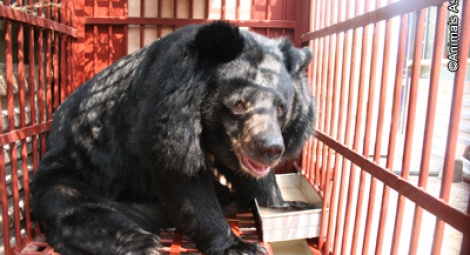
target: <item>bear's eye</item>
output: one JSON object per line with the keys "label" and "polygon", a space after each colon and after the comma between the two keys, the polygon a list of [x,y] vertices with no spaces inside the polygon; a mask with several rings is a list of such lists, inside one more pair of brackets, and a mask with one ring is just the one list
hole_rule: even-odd
{"label": "bear's eye", "polygon": [[284,106],[280,105],[281,106],[277,106],[276,111],[277,111],[277,115],[280,116],[282,116],[284,113]]}
{"label": "bear's eye", "polygon": [[236,101],[233,106],[233,111],[237,113],[241,113],[241,112],[245,111],[246,108],[245,107],[244,103],[241,101]]}

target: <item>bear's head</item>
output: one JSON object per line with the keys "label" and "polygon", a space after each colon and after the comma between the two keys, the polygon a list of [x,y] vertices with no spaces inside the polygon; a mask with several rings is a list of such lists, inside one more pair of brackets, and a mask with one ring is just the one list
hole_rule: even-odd
{"label": "bear's head", "polygon": [[210,71],[209,86],[206,98],[202,103],[203,146],[213,154],[218,162],[233,171],[246,173],[256,177],[263,177],[282,160],[296,156],[302,150],[303,144],[312,133],[315,119],[314,101],[308,92],[308,85],[304,72],[310,62],[312,54],[309,48],[296,49],[288,39],[273,40],[251,32],[241,30],[224,22],[217,22],[200,27],[196,35],[195,46],[201,63]]}

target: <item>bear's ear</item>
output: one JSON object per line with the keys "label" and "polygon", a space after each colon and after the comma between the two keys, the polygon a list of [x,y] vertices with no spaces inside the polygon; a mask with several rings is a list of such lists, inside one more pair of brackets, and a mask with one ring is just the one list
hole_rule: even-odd
{"label": "bear's ear", "polygon": [[304,70],[308,66],[310,62],[312,57],[312,53],[310,47],[305,47],[302,49],[298,49],[293,46],[290,40],[286,38],[282,40],[279,46],[284,56],[284,63],[287,69],[292,76]]}
{"label": "bear's ear", "polygon": [[222,21],[217,21],[200,27],[195,37],[195,46],[199,57],[203,59],[218,63],[228,62],[236,58],[242,51],[244,42],[243,38],[240,34],[239,28]]}

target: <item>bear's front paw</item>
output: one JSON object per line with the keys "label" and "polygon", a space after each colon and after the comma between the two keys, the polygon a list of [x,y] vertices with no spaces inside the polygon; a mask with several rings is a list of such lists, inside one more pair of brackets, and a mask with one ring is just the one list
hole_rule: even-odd
{"label": "bear's front paw", "polygon": [[117,250],[116,254],[134,255],[161,255],[161,246],[159,237],[146,231],[142,229],[136,228],[138,229],[131,229],[120,231],[117,236]]}
{"label": "bear's front paw", "polygon": [[238,242],[226,249],[225,254],[226,255],[257,255],[268,254],[267,250],[265,248],[258,244],[248,243],[240,240]]}

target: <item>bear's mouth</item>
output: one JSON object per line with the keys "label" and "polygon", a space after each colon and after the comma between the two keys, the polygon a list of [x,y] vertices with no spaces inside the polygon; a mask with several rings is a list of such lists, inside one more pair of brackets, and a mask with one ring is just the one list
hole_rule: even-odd
{"label": "bear's mouth", "polygon": [[263,176],[267,174],[271,168],[270,166],[267,166],[259,164],[255,162],[248,157],[244,155],[242,157],[242,162],[245,167],[253,173],[258,176]]}

